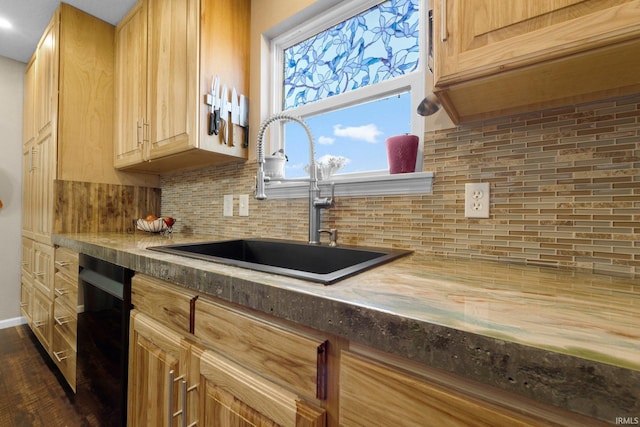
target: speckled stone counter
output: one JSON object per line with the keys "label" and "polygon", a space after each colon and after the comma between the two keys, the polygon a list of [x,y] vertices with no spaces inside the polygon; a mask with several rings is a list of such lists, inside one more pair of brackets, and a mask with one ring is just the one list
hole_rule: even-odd
{"label": "speckled stone counter", "polygon": [[640,280],[555,269],[480,261],[410,256],[327,286],[296,279],[146,250],[147,246],[210,240],[207,236],[157,236],[137,234],[70,234],[53,236],[56,244],[235,303],[289,320],[487,384],[613,423],[617,417],[640,417]]}

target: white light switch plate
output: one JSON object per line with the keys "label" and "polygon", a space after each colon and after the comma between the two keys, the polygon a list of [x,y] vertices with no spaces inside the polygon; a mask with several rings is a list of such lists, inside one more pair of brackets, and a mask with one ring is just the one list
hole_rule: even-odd
{"label": "white light switch plate", "polygon": [[224,195],[223,198],[223,216],[228,217],[234,216],[233,215],[233,195]]}
{"label": "white light switch plate", "polygon": [[249,195],[244,194],[246,195],[239,195],[239,216],[243,216],[245,217],[249,216]]}
{"label": "white light switch plate", "polygon": [[489,218],[490,192],[489,187],[489,183],[465,183],[465,217],[472,218]]}

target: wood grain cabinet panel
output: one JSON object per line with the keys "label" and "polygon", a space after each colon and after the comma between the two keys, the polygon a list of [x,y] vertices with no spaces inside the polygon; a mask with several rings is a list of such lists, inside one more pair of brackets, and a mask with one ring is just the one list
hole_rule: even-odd
{"label": "wood grain cabinet panel", "polygon": [[609,97],[637,92],[640,87],[640,59],[636,53],[640,47],[640,0],[515,0],[434,0],[434,74],[435,90],[454,122],[462,122]]}
{"label": "wood grain cabinet panel", "polygon": [[204,341],[212,348],[246,366],[261,372],[266,376],[275,379],[307,396],[324,399],[326,395],[326,366],[327,339],[320,336],[304,335],[285,328],[272,322],[257,318],[214,302],[202,296],[196,303],[195,326],[195,336]]}
{"label": "wood grain cabinet panel", "polygon": [[272,383],[212,351],[206,351],[198,353],[200,378],[199,384],[200,392],[200,405],[199,420],[206,426],[241,426],[272,427],[280,426],[287,427],[322,427],[326,425],[326,417],[324,409],[313,406],[300,400],[296,394]]}
{"label": "wood grain cabinet panel", "polygon": [[348,351],[342,352],[340,366],[340,397],[339,414],[341,426],[382,426],[397,425],[421,427],[494,426],[553,426],[584,425],[601,426],[605,423],[534,402],[451,374],[431,369],[400,359],[365,350],[365,355]]}
{"label": "wood grain cabinet panel", "polygon": [[34,291],[33,286],[29,279],[24,276],[21,279],[21,286],[20,309],[22,314],[25,318],[27,322],[30,326],[32,325],[33,303],[33,293]]}
{"label": "wood grain cabinet panel", "polygon": [[166,325],[178,331],[185,332],[192,332],[192,324],[193,320],[192,312],[196,298],[196,294],[173,285],[167,284],[164,281],[140,274],[136,274],[132,280],[132,304],[139,311],[147,314]]}
{"label": "wood grain cabinet panel", "polygon": [[32,321],[31,328],[47,353],[50,354],[51,348],[52,333],[53,327],[52,322],[53,318],[52,314],[53,310],[52,306],[52,302],[49,296],[43,294],[40,290],[36,288],[33,293],[33,300]]}
{"label": "wood grain cabinet panel", "polygon": [[128,427],[178,426],[179,419],[172,415],[180,410],[179,388],[176,384],[176,379],[185,374],[184,354],[182,344],[183,336],[142,314],[134,310],[131,315],[129,343],[129,358],[127,423]]}

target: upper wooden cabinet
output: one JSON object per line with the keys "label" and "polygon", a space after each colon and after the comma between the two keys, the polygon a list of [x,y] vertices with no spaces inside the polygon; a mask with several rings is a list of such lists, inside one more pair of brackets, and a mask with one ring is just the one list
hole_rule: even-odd
{"label": "upper wooden cabinet", "polygon": [[454,122],[464,122],[552,107],[633,93],[640,89],[640,4],[639,0],[434,0],[434,90]]}
{"label": "upper wooden cabinet", "polygon": [[225,144],[220,135],[207,135],[207,123],[209,108],[205,102],[205,95],[210,92],[213,76],[218,75],[222,86],[235,87],[238,93],[248,94],[250,1],[246,0],[140,0],[116,28],[115,167],[121,169],[158,173],[203,165],[224,163],[248,159],[248,149],[240,143]]}

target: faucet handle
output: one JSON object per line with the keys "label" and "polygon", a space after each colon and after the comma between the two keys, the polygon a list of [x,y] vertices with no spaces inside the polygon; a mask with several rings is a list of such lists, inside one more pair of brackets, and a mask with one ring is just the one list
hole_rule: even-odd
{"label": "faucet handle", "polygon": [[314,207],[321,208],[330,208],[335,206],[335,201],[334,197],[335,193],[335,183],[333,182],[329,185],[331,185],[331,196],[329,197],[317,197],[315,198],[313,203]]}
{"label": "faucet handle", "polygon": [[337,239],[338,233],[337,229],[332,228],[328,229],[319,229],[318,231],[320,234],[325,233],[329,234],[330,238],[329,246],[334,247],[338,246],[337,245]]}

